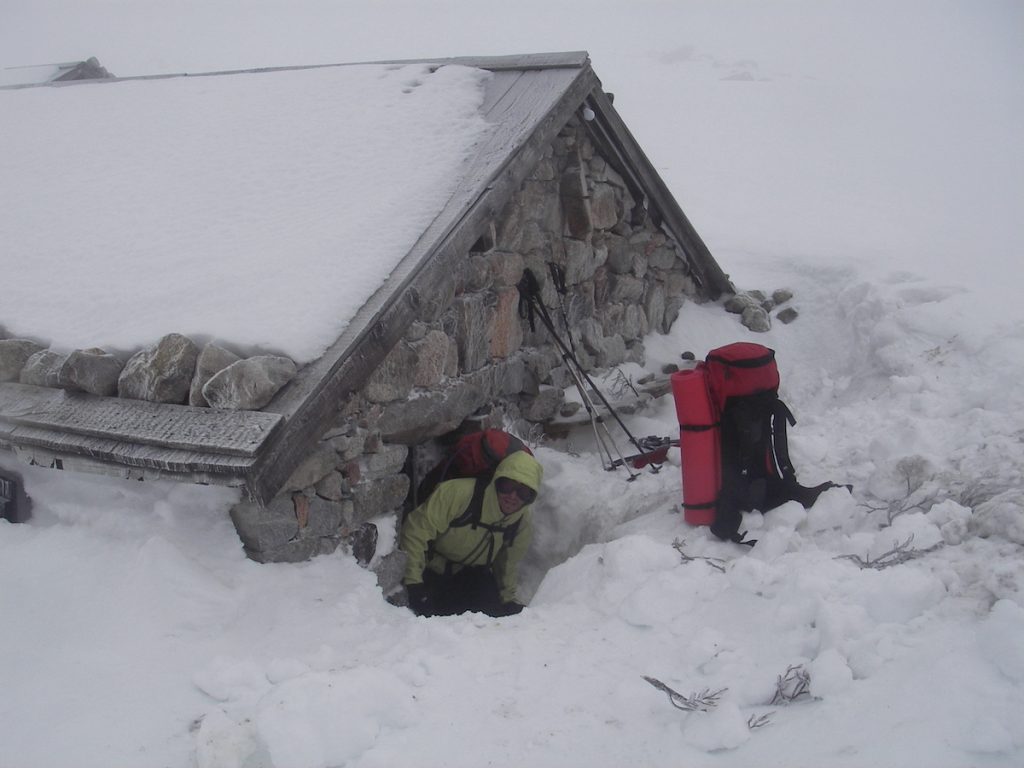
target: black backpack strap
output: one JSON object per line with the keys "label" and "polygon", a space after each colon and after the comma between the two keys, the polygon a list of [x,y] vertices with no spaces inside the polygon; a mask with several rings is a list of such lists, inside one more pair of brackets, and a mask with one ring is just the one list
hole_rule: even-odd
{"label": "black backpack strap", "polygon": [[793,426],[797,423],[790,409],[781,399],[776,399],[771,408],[771,432],[772,440],[771,444],[772,456],[780,476],[786,482],[796,483],[796,473],[791,461],[788,448],[787,421],[789,426]]}
{"label": "black backpack strap", "polygon": [[[491,476],[476,477],[474,492],[470,502],[466,509],[449,523],[449,528],[471,525],[474,528],[482,528],[490,534],[487,541],[488,551],[486,560],[489,566],[495,558],[494,533],[501,533],[503,538],[503,546],[508,547],[512,545],[519,531],[521,519],[517,520],[511,525],[504,526],[485,523],[481,520],[484,493],[492,480]],[[462,564],[449,562],[446,570],[450,573],[453,566]]]}
{"label": "black backpack strap", "polygon": [[485,523],[481,520],[482,514],[483,496],[492,479],[488,476],[476,478],[473,496],[465,511],[450,523],[448,527],[459,527],[470,525],[475,528],[480,527],[492,533],[501,533],[503,537],[504,546],[511,546],[519,531],[521,518],[516,520],[513,524],[504,526]]}
{"label": "black backpack strap", "polygon": [[491,481],[491,476],[476,477],[473,495],[466,509],[449,523],[449,527],[463,527],[471,524],[474,528],[481,525],[482,507],[484,494]]}

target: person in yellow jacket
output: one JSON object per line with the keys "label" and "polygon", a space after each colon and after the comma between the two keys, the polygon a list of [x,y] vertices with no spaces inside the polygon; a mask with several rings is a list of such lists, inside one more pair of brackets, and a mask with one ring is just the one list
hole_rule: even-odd
{"label": "person in yellow jacket", "polygon": [[539,490],[543,473],[541,465],[526,451],[518,451],[503,459],[489,481],[470,478],[453,479],[440,483],[427,500],[408,515],[402,527],[399,547],[409,556],[403,581],[409,597],[409,608],[419,615],[450,615],[476,610],[492,616],[504,616],[518,613],[524,606],[516,600],[517,568],[531,541],[531,506]]}

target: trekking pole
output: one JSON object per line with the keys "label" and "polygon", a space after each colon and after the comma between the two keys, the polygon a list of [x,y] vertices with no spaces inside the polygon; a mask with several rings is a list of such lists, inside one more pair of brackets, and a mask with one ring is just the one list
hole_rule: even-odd
{"label": "trekking pole", "polygon": [[554,262],[548,262],[549,271],[559,300],[559,307],[564,329],[573,357],[576,358],[576,350],[565,305],[565,298],[568,293],[566,283],[565,272],[564,268]]}
{"label": "trekking pole", "polygon": [[628,481],[634,480],[639,474],[633,472],[626,458],[611,434],[606,421],[598,409],[583,378],[584,372],[580,366],[577,359],[563,348],[563,360],[580,394],[581,398],[591,420],[595,435],[608,458],[608,465],[603,468],[610,472],[620,465],[625,467],[629,476]]}
{"label": "trekking pole", "polygon": [[[625,466],[629,475],[628,482],[633,480],[639,475],[631,470],[614,440],[603,417],[598,411],[590,395],[585,382],[586,375],[576,358],[558,334],[546,307],[540,297],[539,285],[532,271],[527,269],[519,286],[521,295],[526,299],[530,312],[531,327],[534,311],[539,316],[559,350],[587,411],[599,445],[602,450],[602,467],[609,471],[620,465]],[[616,460],[607,444],[605,439],[614,448],[620,459]],[[608,466],[605,466],[604,455],[608,456]]]}
{"label": "trekking pole", "polygon": [[[553,262],[547,262],[550,271],[555,289],[559,296],[559,304],[563,322],[575,365],[577,366],[585,381],[596,393],[605,407],[617,422],[635,448],[642,454],[646,452],[640,441],[635,438],[610,403],[580,364],[576,356],[576,351],[565,306],[564,299],[568,292],[565,280],[565,272],[563,268]],[[652,473],[657,473],[661,468],[661,463],[651,462]]]}
{"label": "trekking pole", "polygon": [[591,425],[598,445],[602,463],[602,468],[609,471],[615,470],[616,463],[615,458],[599,428],[604,425],[592,400],[586,392],[582,381],[571,367],[567,363],[567,368],[581,397],[582,403],[590,419]]}
{"label": "trekking pole", "polygon": [[[604,468],[609,471],[614,470],[616,466],[625,464],[625,459],[612,438],[604,419],[599,413],[580,375],[583,371],[578,361],[578,357],[565,304],[567,292],[564,268],[554,262],[548,262],[549,272],[558,297],[560,313],[566,338],[569,346],[569,352],[563,354],[563,360],[574,379],[591,419],[595,434],[608,458],[608,466]],[[615,459],[610,449],[605,445],[598,428],[598,424],[602,427],[619,458]],[[534,295],[539,299],[539,290]],[[556,335],[552,329],[552,336]],[[631,475],[630,480],[634,479]]]}
{"label": "trekking pole", "polygon": [[[602,466],[607,471],[611,471],[620,465],[625,467],[629,476],[627,481],[633,481],[639,474],[633,472],[611,434],[604,418],[593,401],[582,376],[582,370],[575,358],[571,355],[555,332],[549,317],[545,317],[543,311],[538,313],[563,353],[562,357],[580,395],[583,404],[590,418],[596,439],[602,452]],[[608,459],[605,466],[605,455]]]}

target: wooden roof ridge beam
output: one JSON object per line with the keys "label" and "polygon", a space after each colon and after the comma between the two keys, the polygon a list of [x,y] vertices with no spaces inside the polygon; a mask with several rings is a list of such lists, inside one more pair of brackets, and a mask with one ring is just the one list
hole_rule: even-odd
{"label": "wooden roof ridge beam", "polygon": [[[454,65],[471,67],[496,72],[511,70],[525,71],[566,68],[581,68],[589,63],[589,54],[585,51],[573,51],[499,56],[467,56],[444,58],[404,59],[296,65],[289,65],[195,72],[179,72],[142,75],[110,76],[87,81],[93,83],[109,83],[129,81],[228,76],[234,75],[271,73],[348,67],[385,65],[390,66],[407,66],[421,64],[439,66]],[[86,81],[70,79],[36,83],[0,86],[0,89],[12,89],[71,86]]]}

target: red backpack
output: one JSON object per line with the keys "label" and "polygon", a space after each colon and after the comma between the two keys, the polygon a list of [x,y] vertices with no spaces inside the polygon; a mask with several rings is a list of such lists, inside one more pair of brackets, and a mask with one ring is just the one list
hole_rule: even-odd
{"label": "red backpack", "polygon": [[779,377],[774,350],[755,343],[738,342],[712,350],[695,369],[672,374],[672,383],[680,425],[685,519],[693,525],[709,525],[718,538],[750,544],[739,531],[743,511],[767,511],[793,499],[809,508],[823,491],[836,485],[830,481],[809,489],[799,484],[788,451],[787,426],[797,423],[787,405],[778,397]]}
{"label": "red backpack", "polygon": [[428,498],[438,484],[447,480],[459,478],[490,478],[502,460],[513,453],[523,450],[532,456],[532,451],[517,437],[499,429],[487,429],[477,432],[470,433],[460,438],[442,460],[424,476],[417,489],[417,498],[420,503]]}

